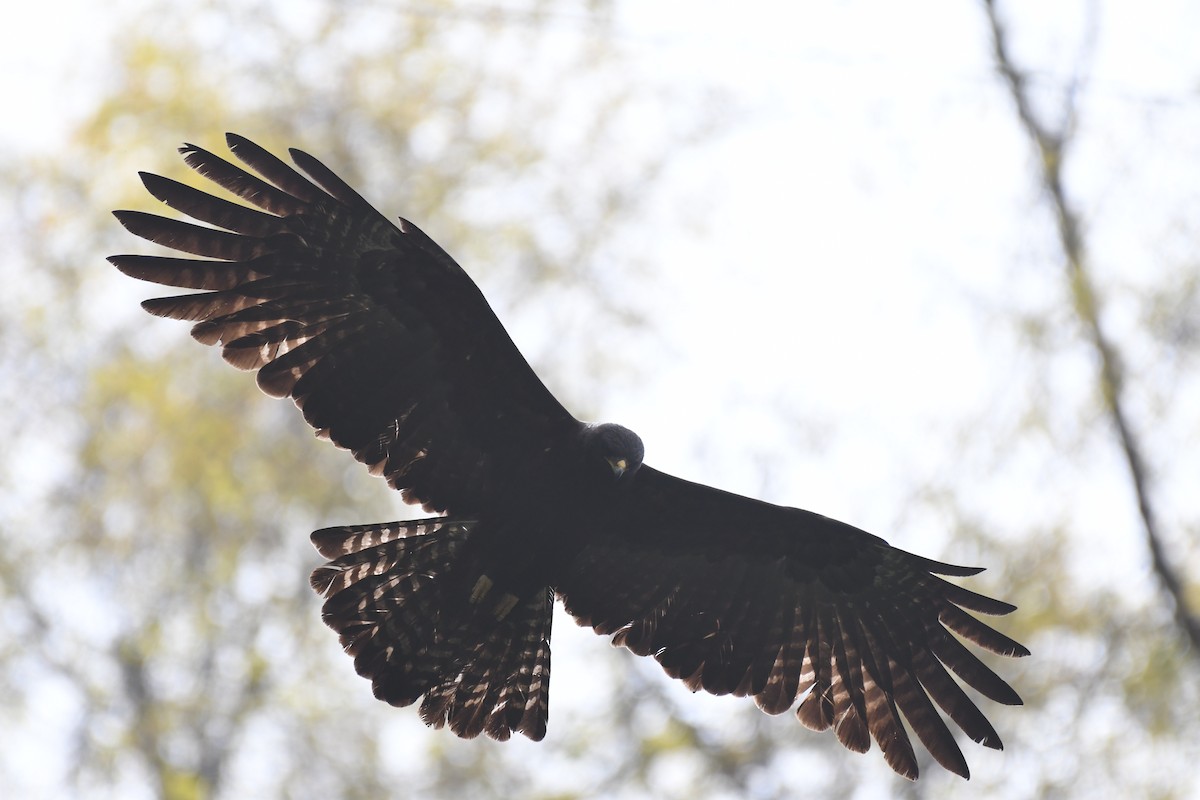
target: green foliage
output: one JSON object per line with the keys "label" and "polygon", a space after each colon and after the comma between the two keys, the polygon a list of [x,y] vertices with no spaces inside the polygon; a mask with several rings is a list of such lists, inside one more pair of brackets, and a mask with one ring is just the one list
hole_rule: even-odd
{"label": "green foliage", "polygon": [[[0,638],[0,724],[15,743],[41,731],[47,708],[59,710],[47,769],[14,763],[18,748],[0,748],[0,769],[23,794],[193,798],[214,796],[695,797],[846,795],[869,783],[911,796],[1097,796],[1111,789],[1167,797],[1185,797],[1200,735],[1195,653],[1188,650],[1159,599],[1129,586],[1150,583],[1144,564],[1123,564],[1120,581],[1098,581],[1081,559],[1079,524],[1064,511],[1073,482],[1106,453],[1102,385],[1064,396],[1062,375],[1080,372],[1071,318],[1121,289],[1099,283],[1094,295],[1064,284],[1041,308],[1012,312],[1013,376],[995,403],[941,443],[956,471],[948,485],[915,487],[914,509],[938,512],[937,527],[957,534],[951,559],[996,566],[974,585],[1019,604],[1002,627],[1034,651],[1019,667],[1003,666],[1028,704],[994,716],[1009,749],[980,765],[970,785],[932,776],[901,790],[878,760],[848,757],[827,738],[801,733],[790,715],[768,719],[747,704],[690,695],[626,653],[582,649],[593,635],[557,618],[551,732],[545,743],[460,741],[375,701],[323,625],[305,577],[318,560],[305,534],[324,525],[393,518],[409,512],[347,455],[316,441],[289,404],[271,401],[172,323],[144,318],[134,302],[150,293],[103,264],[102,256],[135,246],[106,213],[117,206],[157,210],[133,177],[141,168],[196,182],[169,149],[183,140],[216,149],[230,127],[274,149],[299,145],[333,166],[387,213],[412,217],[467,265],[502,314],[535,307],[539,325],[521,344],[561,398],[585,415],[618,365],[600,332],[639,330],[644,292],[617,294],[640,274],[631,222],[644,207],[673,149],[710,131],[711,118],[678,96],[683,123],[655,116],[664,95],[625,61],[606,3],[535,2],[522,9],[438,1],[415,4],[207,0],[187,3],[146,2],[130,10],[103,71],[109,86],[64,152],[51,159],[0,163],[8,201],[0,299],[0,436],[0,602],[8,635]],[[1146,414],[1144,432],[1194,430],[1194,407],[1174,401],[1197,359],[1197,279],[1192,257],[1170,283],[1138,294],[1134,353],[1167,351],[1169,364],[1129,358],[1128,377]],[[966,494],[1001,473],[1012,476],[1036,507]],[[1157,448],[1163,491],[1190,498],[1195,486],[1173,475],[1176,441]],[[1168,518],[1178,532],[1172,551],[1195,565],[1195,521]],[[1200,608],[1200,582],[1185,569],[1191,606]]]}
{"label": "green foliage", "polygon": [[[30,675],[53,675],[76,711],[64,736],[78,744],[59,775],[42,775],[42,790],[188,798],[216,796],[385,796],[396,782],[434,786],[427,763],[482,758],[455,779],[472,796],[513,796],[519,773],[494,746],[461,747],[375,702],[320,620],[306,574],[318,561],[305,534],[318,526],[411,514],[350,458],[315,440],[294,409],[261,396],[249,376],[237,374],[170,324],[141,316],[132,300],[147,293],[104,264],[102,256],[134,246],[107,214],[108,207],[155,208],[135,180],[140,168],[195,182],[169,150],[183,140],[218,149],[226,128],[242,131],[275,150],[298,144],[332,165],[386,211],[418,219],[478,274],[507,271],[499,304],[543,302],[587,286],[596,317],[636,325],[623,302],[621,316],[594,274],[624,221],[638,210],[668,145],[693,134],[700,125],[624,146],[630,108],[651,101],[655,89],[633,90],[621,80],[622,61],[607,35],[605,3],[590,3],[585,24],[561,31],[563,3],[539,3],[522,12],[487,11],[449,2],[410,8],[382,2],[290,4],[218,1],[186,4],[150,3],[129,17],[114,45],[110,89],[55,160],[0,164],[14,195],[8,221],[20,235],[1,269],[13,291],[0,299],[0,346],[8,446],[0,486],[0,599],[23,648],[0,643],[0,685],[19,698]],[[554,343],[598,355],[604,343],[579,339],[579,322]],[[11,703],[2,713],[10,731],[30,724],[36,710]],[[389,724],[418,730],[401,748],[381,749]],[[587,84],[590,106],[565,103],[560,82]]]}

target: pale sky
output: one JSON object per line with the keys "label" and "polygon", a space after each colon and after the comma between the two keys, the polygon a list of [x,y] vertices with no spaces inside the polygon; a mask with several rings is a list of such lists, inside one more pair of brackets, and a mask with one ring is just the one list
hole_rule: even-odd
{"label": "pale sky", "polygon": [[[1064,515],[1093,538],[1080,552],[1091,580],[1133,580],[1131,591],[1153,594],[1122,468],[1111,451],[1046,477],[1044,452],[1027,444],[990,477],[977,446],[957,454],[950,445],[957,431],[1017,413],[1028,354],[1015,347],[1005,310],[1061,306],[1065,294],[1047,215],[1030,176],[1030,149],[993,74],[984,17],[975,3],[946,0],[788,4],[755,0],[730,3],[662,1],[625,4],[624,44],[648,73],[694,86],[717,85],[733,98],[742,118],[715,142],[682,156],[670,172],[655,215],[666,225],[657,253],[655,324],[665,344],[634,355],[639,381],[605,399],[605,415],[640,432],[655,467],[746,493],[840,517],[909,549],[954,562],[952,532],[936,527],[945,520],[912,506],[908,492],[923,479],[953,478],[960,468],[975,482],[964,497],[997,524],[1020,531],[1047,513]],[[1083,98],[1080,148],[1068,176],[1089,221],[1098,271],[1108,287],[1137,286],[1173,269],[1171,235],[1195,243],[1197,225],[1185,212],[1200,210],[1200,4],[1181,0],[1101,4],[1099,47]],[[73,0],[16,6],[0,29],[0,92],[7,112],[0,145],[32,152],[55,145],[87,109],[108,43],[102,4]],[[1016,54],[1035,69],[1038,85],[1052,91],[1069,80],[1083,2],[1009,1]],[[1058,361],[1062,414],[1071,415],[1092,389],[1088,362]],[[1200,475],[1196,457],[1179,456],[1162,492],[1170,499],[1184,498],[1181,474]],[[977,775],[1002,774],[1007,762],[976,748],[967,755]],[[518,342],[543,339],[534,319],[509,320]],[[562,686],[582,663],[567,655],[555,664]],[[1137,322],[1114,291],[1116,326]],[[1195,379],[1180,385],[1181,398],[1200,408]],[[559,624],[555,635],[579,639],[588,635]],[[1194,500],[1178,514],[1197,518]]]}

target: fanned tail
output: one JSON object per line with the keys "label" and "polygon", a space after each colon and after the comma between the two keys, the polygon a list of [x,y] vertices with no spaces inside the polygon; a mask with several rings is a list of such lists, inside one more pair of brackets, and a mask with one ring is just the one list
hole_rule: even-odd
{"label": "fanned tail", "polygon": [[346,652],[354,657],[357,672],[372,681],[375,696],[395,706],[407,706],[423,697],[421,719],[436,728],[447,724],[458,736],[473,737],[483,733],[503,741],[516,731],[538,741],[546,732],[553,594],[548,589],[521,601],[499,620],[487,607],[466,602],[460,576],[452,575],[471,532],[472,522],[446,518],[331,528],[312,533],[314,546],[332,561],[312,572],[312,588],[326,598],[322,619],[338,633]]}

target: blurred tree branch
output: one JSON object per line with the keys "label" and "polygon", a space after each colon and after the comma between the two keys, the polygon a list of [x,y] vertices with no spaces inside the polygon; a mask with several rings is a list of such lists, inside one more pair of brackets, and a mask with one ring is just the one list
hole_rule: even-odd
{"label": "blurred tree branch", "polygon": [[[1033,107],[1027,76],[1013,61],[1006,29],[997,12],[995,0],[983,0],[990,29],[996,66],[1006,84],[1023,127],[1038,152],[1039,179],[1056,216],[1056,226],[1076,314],[1099,363],[1099,376],[1105,411],[1113,425],[1131,479],[1152,567],[1172,602],[1175,620],[1190,642],[1193,655],[1200,659],[1200,619],[1189,610],[1184,585],[1165,551],[1143,447],[1128,412],[1125,375],[1117,347],[1105,328],[1086,249],[1079,212],[1068,199],[1063,180],[1063,167],[1075,130],[1080,73],[1074,75],[1062,101],[1062,115],[1057,127],[1047,124]],[[1083,47],[1089,50],[1095,40],[1095,26],[1091,25]],[[1090,9],[1091,21],[1095,19],[1094,9]]]}

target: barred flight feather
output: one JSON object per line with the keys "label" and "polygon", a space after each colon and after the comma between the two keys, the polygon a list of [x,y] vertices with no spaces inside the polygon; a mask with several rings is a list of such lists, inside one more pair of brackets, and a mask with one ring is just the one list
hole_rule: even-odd
{"label": "barred flight feather", "polygon": [[547,591],[518,606],[501,621],[452,597],[452,571],[470,534],[472,521],[436,519],[323,529],[311,536],[322,555],[334,559],[312,573],[312,587],[326,598],[322,616],[338,632],[359,673],[372,680],[377,697],[395,705],[408,705],[423,697],[421,716],[433,726],[449,725],[460,736],[483,734],[505,740],[515,730],[537,739],[544,735],[549,681],[549,642],[553,597]]}

